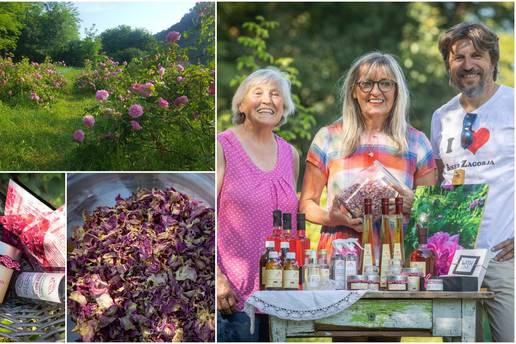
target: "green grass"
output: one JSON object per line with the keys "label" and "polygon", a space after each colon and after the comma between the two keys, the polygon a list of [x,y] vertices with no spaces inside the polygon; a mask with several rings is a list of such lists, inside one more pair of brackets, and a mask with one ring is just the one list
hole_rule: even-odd
{"label": "green grass", "polygon": [[81,68],[67,67],[58,67],[59,72],[67,78],[67,84],[54,102],[45,107],[28,104],[9,106],[0,101],[0,170],[16,171],[103,170],[140,170],[144,171],[161,170],[214,170],[214,154],[211,146],[208,152],[203,152],[194,144],[196,137],[186,141],[187,134],[179,130],[163,133],[163,139],[166,151],[157,151],[154,147],[128,145],[120,147],[105,143],[99,143],[93,147],[82,146],[72,140],[72,133],[79,128],[83,129],[82,120],[85,109],[96,102],[93,92],[79,92],[74,87],[74,81],[81,72]]}

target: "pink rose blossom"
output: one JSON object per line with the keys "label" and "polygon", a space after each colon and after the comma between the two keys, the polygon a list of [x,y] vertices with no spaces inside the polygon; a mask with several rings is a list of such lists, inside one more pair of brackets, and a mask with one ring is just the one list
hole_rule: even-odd
{"label": "pink rose blossom", "polygon": [[184,77],[180,76],[178,76],[177,79],[178,82],[182,82],[184,79]]}
{"label": "pink rose blossom", "polygon": [[158,72],[161,78],[163,78],[164,74],[165,74],[166,70],[164,67],[160,66],[158,69]]}
{"label": "pink rose blossom", "polygon": [[104,90],[100,90],[96,92],[96,99],[100,101],[105,101],[109,96],[109,95],[108,91]]}
{"label": "pink rose blossom", "polygon": [[137,118],[143,115],[144,111],[142,106],[138,104],[134,104],[129,107],[128,112],[129,115],[134,118]]}
{"label": "pink rose blossom", "polygon": [[139,122],[137,121],[131,120],[130,123],[132,130],[137,131],[142,129],[142,128]]}
{"label": "pink rose blossom", "polygon": [[436,257],[435,263],[436,271],[437,275],[445,275],[447,274],[453,260],[453,257],[457,249],[463,249],[459,244],[459,233],[452,236],[445,232],[437,232],[428,239],[428,246],[434,253]]}
{"label": "pink rose blossom", "polygon": [[177,68],[176,66],[178,72],[180,73],[184,72],[185,69],[183,65],[179,64],[178,63]]}
{"label": "pink rose blossom", "polygon": [[40,99],[40,98],[36,92],[31,92],[31,94],[30,99],[36,101],[37,103]]}
{"label": "pink rose blossom", "polygon": [[211,82],[209,87],[209,91],[208,89],[210,95],[215,95],[216,90],[215,87],[215,83],[213,82]]}
{"label": "pink rose blossom", "polygon": [[84,132],[81,129],[77,129],[73,134],[73,139],[78,142],[82,142],[83,141],[85,136]]}
{"label": "pink rose blossom", "polygon": [[179,106],[184,105],[188,103],[188,97],[186,96],[180,96],[174,100],[174,104],[175,106]]}
{"label": "pink rose blossom", "polygon": [[85,115],[83,118],[83,122],[85,126],[91,128],[95,123],[95,118],[91,115]]}
{"label": "pink rose blossom", "polygon": [[169,105],[168,101],[160,97],[158,103],[159,106],[163,108],[168,108],[169,106]]}
{"label": "pink rose blossom", "polygon": [[166,41],[169,43],[173,43],[179,41],[181,37],[181,33],[180,33],[176,31],[170,31],[166,36]]}

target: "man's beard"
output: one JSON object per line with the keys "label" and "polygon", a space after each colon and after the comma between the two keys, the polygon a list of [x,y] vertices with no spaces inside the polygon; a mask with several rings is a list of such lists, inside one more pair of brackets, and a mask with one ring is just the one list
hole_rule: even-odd
{"label": "man's beard", "polygon": [[[462,93],[464,95],[471,98],[480,96],[484,92],[486,84],[485,72],[480,69],[467,70],[469,71],[461,70],[454,74],[450,75],[450,83],[459,89]],[[474,74],[479,76],[479,80],[477,84],[467,85],[463,82],[462,77],[470,74]]]}

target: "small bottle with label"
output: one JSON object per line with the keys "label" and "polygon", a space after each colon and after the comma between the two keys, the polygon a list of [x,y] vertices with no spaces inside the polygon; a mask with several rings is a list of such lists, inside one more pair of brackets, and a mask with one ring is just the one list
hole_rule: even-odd
{"label": "small bottle with label", "polygon": [[319,251],[319,259],[318,264],[319,262],[320,280],[321,286],[324,290],[325,289],[329,287],[330,272],[330,268],[327,261],[327,252],[324,248]]}
{"label": "small bottle with label", "polygon": [[303,268],[304,281],[303,288],[305,290],[318,290],[320,286],[320,271],[319,266],[317,260],[317,256],[316,251],[311,250],[309,255],[308,262]]}
{"label": "small bottle with label", "polygon": [[272,250],[269,254],[269,258],[266,264],[265,275],[266,286],[265,287],[266,290],[282,290],[282,266],[280,261],[278,257],[278,252]]}
{"label": "small bottle with label", "polygon": [[265,280],[265,267],[269,256],[269,252],[273,251],[275,245],[274,241],[266,241],[265,246],[265,250],[264,254],[260,257],[260,268],[259,272],[260,282],[260,290],[264,290],[266,285]]}
{"label": "small bottle with label", "polygon": [[16,295],[20,297],[57,303],[64,303],[64,294],[65,284],[64,273],[50,273],[28,272],[22,272],[16,280],[15,287]]}
{"label": "small bottle with label", "polygon": [[283,265],[283,275],[282,279],[283,289],[288,290],[295,290],[299,289],[299,267],[295,258],[295,252],[287,252],[286,259]]}
{"label": "small bottle with label", "polygon": [[338,250],[334,249],[331,261],[331,271],[330,275],[331,279],[335,282],[335,288],[338,290],[343,290],[347,289],[346,264],[345,260]]}

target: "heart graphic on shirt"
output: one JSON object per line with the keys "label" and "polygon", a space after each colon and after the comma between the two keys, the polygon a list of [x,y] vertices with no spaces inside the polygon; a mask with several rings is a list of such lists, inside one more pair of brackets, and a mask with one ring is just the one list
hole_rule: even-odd
{"label": "heart graphic on shirt", "polygon": [[490,137],[490,133],[488,129],[484,128],[479,129],[473,133],[473,140],[471,144],[467,149],[471,151],[474,154],[488,141]]}

